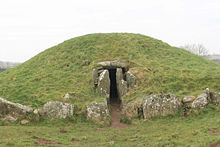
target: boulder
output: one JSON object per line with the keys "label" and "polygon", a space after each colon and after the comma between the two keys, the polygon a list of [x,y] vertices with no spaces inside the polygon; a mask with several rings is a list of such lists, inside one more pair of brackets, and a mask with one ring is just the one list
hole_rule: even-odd
{"label": "boulder", "polygon": [[107,104],[107,102],[102,102],[104,103],[93,103],[87,106],[86,110],[87,114],[87,119],[93,121],[94,123],[106,126],[109,126],[111,123],[111,119],[109,110]]}
{"label": "boulder", "polygon": [[98,81],[98,89],[101,95],[103,95],[107,97],[109,97],[110,89],[110,85],[109,72],[108,70],[104,70],[100,75]]}
{"label": "boulder", "polygon": [[146,96],[144,97],[143,108],[143,114],[145,119],[149,119],[158,116],[165,116],[175,114],[177,112],[181,105],[180,101],[173,95],[169,95],[170,94],[166,95],[152,95]]}
{"label": "boulder", "polygon": [[31,107],[19,104],[20,103],[14,103],[6,100],[2,98],[0,98],[0,118],[3,118],[5,116],[11,116],[17,119],[17,117],[22,116],[24,116],[33,112],[33,109]]}
{"label": "boulder", "polygon": [[193,109],[198,108],[204,108],[208,103],[208,95],[205,93],[200,95],[192,102],[192,108],[195,108]]}
{"label": "boulder", "polygon": [[215,92],[211,92],[210,96],[211,98],[212,103],[214,103],[216,105],[220,106],[220,93]]}
{"label": "boulder", "polygon": [[54,119],[58,118],[62,119],[66,119],[65,118],[73,116],[74,110],[74,106],[72,104],[60,102],[58,101],[50,101],[45,104],[44,105],[41,109],[40,108],[38,113],[42,116],[48,117]]}

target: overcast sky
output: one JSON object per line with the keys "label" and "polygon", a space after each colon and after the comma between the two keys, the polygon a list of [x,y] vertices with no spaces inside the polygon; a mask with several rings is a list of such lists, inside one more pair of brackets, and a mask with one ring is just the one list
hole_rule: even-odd
{"label": "overcast sky", "polygon": [[81,35],[100,32],[124,32],[139,33],[153,37],[164,41],[174,46],[179,46],[190,43],[201,43],[212,53],[220,53],[220,0],[0,0],[0,60],[6,61],[23,62],[34,56],[40,52],[65,40]]}

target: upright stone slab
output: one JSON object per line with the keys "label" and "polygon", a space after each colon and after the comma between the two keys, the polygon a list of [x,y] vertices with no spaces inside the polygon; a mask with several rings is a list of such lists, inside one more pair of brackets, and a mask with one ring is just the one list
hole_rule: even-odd
{"label": "upright stone slab", "polygon": [[99,76],[98,75],[98,69],[96,68],[95,69],[94,68],[92,73],[93,79],[94,88],[95,87],[97,87],[98,83]]}
{"label": "upright stone slab", "polygon": [[110,90],[110,86],[109,71],[108,70],[104,70],[100,75],[98,81],[98,89],[101,94],[107,97],[109,97]]}
{"label": "upright stone slab", "polygon": [[127,72],[126,73],[126,79],[128,87],[129,88],[134,88],[134,87],[136,83],[136,77],[129,71]]}
{"label": "upright stone slab", "polygon": [[116,74],[116,78],[117,86],[119,97],[120,98],[127,93],[128,89],[127,88],[127,83],[123,78],[123,72],[121,68],[117,68]]}

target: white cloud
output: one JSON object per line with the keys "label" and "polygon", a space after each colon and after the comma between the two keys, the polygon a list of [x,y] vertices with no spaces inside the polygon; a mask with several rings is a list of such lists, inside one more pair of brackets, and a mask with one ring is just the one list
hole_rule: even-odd
{"label": "white cloud", "polygon": [[2,1],[0,3],[0,60],[19,61],[24,61],[28,59],[47,48],[57,44],[67,39],[80,35],[97,32],[129,32],[140,33],[160,39],[172,45],[179,46],[188,43],[203,43],[211,52],[220,53],[220,47],[219,43],[220,33],[220,1],[216,0],[211,0],[207,1],[203,0],[146,0],[83,0],[78,1],[70,0],[22,0],[16,1],[12,0]]}

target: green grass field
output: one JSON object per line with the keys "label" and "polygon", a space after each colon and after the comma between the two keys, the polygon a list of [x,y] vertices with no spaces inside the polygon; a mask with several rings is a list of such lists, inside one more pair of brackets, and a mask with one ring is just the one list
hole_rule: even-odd
{"label": "green grass field", "polygon": [[105,127],[100,127],[82,119],[54,121],[42,121],[38,123],[32,123],[27,126],[22,126],[14,124],[1,124],[4,126],[0,126],[0,146],[22,146],[20,147],[29,146],[64,146],[62,147],[71,146],[119,146],[147,146],[152,147],[157,146],[162,147],[177,147],[181,146],[204,147],[212,145],[210,144],[220,143],[220,110],[215,107],[205,108],[200,114],[195,114],[192,116],[186,118],[177,116],[173,117],[159,118],[147,121],[139,120],[133,120],[133,123],[126,128],[120,129]]}

